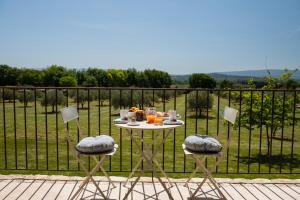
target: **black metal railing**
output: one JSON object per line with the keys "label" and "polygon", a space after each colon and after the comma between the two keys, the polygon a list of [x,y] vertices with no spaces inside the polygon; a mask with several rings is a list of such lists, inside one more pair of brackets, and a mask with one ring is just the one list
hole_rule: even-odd
{"label": "black metal railing", "polygon": [[[147,88],[107,88],[97,87],[93,88],[79,87],[74,88],[50,87],[0,87],[1,98],[0,119],[0,170],[72,171],[80,170],[72,150],[66,140],[61,117],[59,111],[63,106],[77,106],[80,116],[80,122],[85,136],[104,134],[111,135],[119,145],[118,153],[105,163],[106,169],[111,172],[130,172],[138,159],[134,145],[125,132],[113,125],[113,119],[118,117],[120,109],[136,106],[142,109],[149,106],[154,106],[161,111],[176,109],[185,123],[182,127],[176,129],[168,139],[159,155],[159,160],[167,173],[184,173],[191,172],[195,166],[192,159],[184,156],[181,146],[187,136],[196,133],[218,136],[223,143],[232,134],[232,144],[226,152],[226,159],[215,169],[215,173],[238,174],[300,174],[300,139],[299,135],[300,127],[298,121],[300,116],[299,109],[299,90],[290,90],[210,89]],[[233,129],[223,122],[222,113],[225,106],[230,106],[239,110],[239,117]],[[76,142],[80,140],[75,124],[69,123],[68,127]],[[153,139],[153,132],[144,131],[141,135],[136,135],[150,143]],[[206,159],[206,166],[212,165],[217,159]]]}

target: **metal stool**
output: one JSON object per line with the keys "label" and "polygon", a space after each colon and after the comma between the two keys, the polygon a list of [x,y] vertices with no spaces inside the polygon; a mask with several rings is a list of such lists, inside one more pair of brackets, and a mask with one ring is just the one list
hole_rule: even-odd
{"label": "metal stool", "polygon": [[[94,148],[88,149],[89,148],[86,149],[90,151],[85,152],[81,151],[77,148],[72,140],[69,130],[67,126],[67,123],[73,120],[76,120],[76,123],[80,139],[81,131],[80,126],[78,118],[79,118],[79,115],[76,108],[74,107],[66,107],[62,109],[61,108],[61,112],[63,120],[65,131],[67,135],[67,139],[70,145],[74,147],[77,161],[85,172],[87,176],[86,177],[81,184],[78,189],[72,196],[70,199],[72,200],[76,198],[84,188],[85,185],[86,187],[91,180],[94,185],[95,185],[96,189],[104,199],[108,199],[108,198],[100,188],[98,184],[96,182],[93,177],[98,170],[100,169],[107,178],[110,184],[112,184],[113,188],[115,188],[116,187],[112,181],[107,173],[102,166],[102,164],[107,156],[111,156],[114,155],[117,150],[118,146],[117,144],[114,144],[112,148],[110,150],[100,151],[102,147],[98,146],[99,147],[97,151],[96,152]],[[81,155],[85,155],[90,156],[93,158],[96,163],[95,167],[90,171],[86,168],[84,163],[82,159],[80,157]],[[105,137],[110,138],[110,135]],[[82,141],[87,138],[84,138],[80,141]],[[90,192],[92,192],[86,189],[84,189]],[[100,156],[98,160],[98,155]]]}
{"label": "metal stool", "polygon": [[[197,172],[201,170],[203,172],[204,176],[203,180],[200,184],[196,184],[199,186],[195,189],[195,192],[191,194],[191,199],[195,199],[196,195],[207,180],[212,184],[214,188],[212,189],[215,190],[216,189],[221,197],[221,198],[226,199],[226,198],[220,189],[220,185],[217,182],[213,177],[211,171],[216,167],[217,167],[224,157],[225,153],[230,145],[231,141],[231,134],[229,130],[227,141],[222,150],[223,151],[211,153],[207,152],[198,152],[187,149],[185,144],[181,144],[184,152],[186,156],[192,156],[192,157],[196,162],[196,167],[188,179],[185,184],[185,186],[189,186],[188,185]],[[235,123],[238,111],[238,110],[229,107],[225,107],[224,114],[224,120],[228,122],[232,125]],[[217,161],[214,166],[210,170],[206,168],[204,163],[207,157],[209,157],[210,156],[217,157]]]}

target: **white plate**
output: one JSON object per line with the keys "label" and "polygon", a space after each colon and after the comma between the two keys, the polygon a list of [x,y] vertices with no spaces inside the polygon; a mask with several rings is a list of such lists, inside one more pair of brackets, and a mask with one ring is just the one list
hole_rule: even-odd
{"label": "white plate", "polygon": [[129,122],[126,120],[122,120],[119,118],[117,119],[115,119],[114,122],[116,124],[126,124]]}
{"label": "white plate", "polygon": [[[178,114],[177,113],[176,118],[177,120],[181,118],[182,117]],[[168,117],[163,117],[164,120],[168,120],[169,119],[169,115]]]}
{"label": "white plate", "polygon": [[176,122],[167,120],[165,122],[164,120],[164,125],[181,125],[184,123],[181,121],[177,120]]}
{"label": "white plate", "polygon": [[127,125],[132,126],[139,126],[140,124],[136,122],[134,123],[127,123]]}

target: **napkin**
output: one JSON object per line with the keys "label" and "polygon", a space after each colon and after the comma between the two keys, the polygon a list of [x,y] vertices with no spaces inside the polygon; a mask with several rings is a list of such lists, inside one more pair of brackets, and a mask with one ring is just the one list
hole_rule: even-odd
{"label": "napkin", "polygon": [[164,123],[164,125],[182,125],[183,124],[182,121],[177,121],[179,120],[175,121],[165,120]]}
{"label": "napkin", "polygon": [[126,124],[129,122],[127,120],[123,120],[120,118],[116,119],[114,121],[115,124]]}

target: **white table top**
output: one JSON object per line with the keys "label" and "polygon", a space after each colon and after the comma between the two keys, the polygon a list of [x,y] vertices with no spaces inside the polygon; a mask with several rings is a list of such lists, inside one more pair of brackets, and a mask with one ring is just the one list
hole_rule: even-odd
{"label": "white table top", "polygon": [[138,122],[137,123],[141,124],[137,126],[132,126],[125,124],[115,124],[117,127],[127,129],[131,129],[148,130],[158,130],[169,129],[173,129],[181,126],[184,125],[184,122],[180,120],[176,120],[179,121],[183,124],[173,125],[160,125],[148,124],[146,121]]}

